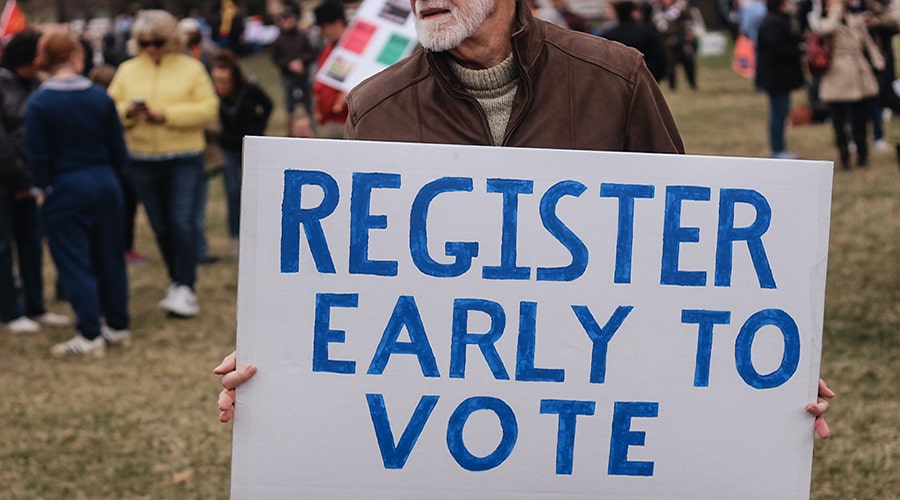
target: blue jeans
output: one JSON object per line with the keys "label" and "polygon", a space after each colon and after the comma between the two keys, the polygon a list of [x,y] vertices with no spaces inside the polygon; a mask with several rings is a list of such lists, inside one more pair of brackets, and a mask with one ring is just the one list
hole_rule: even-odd
{"label": "blue jeans", "polygon": [[206,207],[208,196],[208,178],[204,171],[200,183],[200,189],[198,197],[198,206],[195,221],[197,229],[197,259],[202,259],[208,256],[208,249],[207,240],[205,234],[205,225]]}
{"label": "blue jeans", "polygon": [[237,239],[239,236],[240,212],[241,195],[242,155],[240,151],[235,151],[223,150],[226,162],[224,172],[224,180],[227,205],[227,218],[229,234],[232,239]]}
{"label": "blue jeans", "polygon": [[169,275],[173,284],[193,286],[196,280],[197,252],[197,228],[196,221],[204,173],[202,156],[198,154],[193,156],[158,161],[132,160],[129,166],[129,173],[155,235]]}
{"label": "blue jeans", "polygon": [[[43,294],[42,267],[42,252],[41,233],[37,216],[37,209],[33,197],[16,201],[11,195],[0,195],[0,322],[8,322],[22,315],[37,316],[46,312]],[[19,300],[14,284],[12,251],[14,244],[17,253],[19,274],[23,287],[23,301]]]}
{"label": "blue jeans", "polygon": [[770,108],[769,111],[769,122],[768,127],[770,148],[773,154],[781,153],[785,151],[785,124],[790,107],[790,92],[778,93],[774,93],[768,92]]}

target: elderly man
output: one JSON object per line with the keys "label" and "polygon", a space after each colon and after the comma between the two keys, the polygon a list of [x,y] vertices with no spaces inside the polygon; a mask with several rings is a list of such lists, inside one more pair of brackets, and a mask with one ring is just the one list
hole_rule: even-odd
{"label": "elderly man", "polygon": [[[576,33],[533,18],[524,0],[411,0],[420,42],[424,49],[356,86],[347,97],[349,113],[344,136],[349,139],[667,153],[684,153],[684,147],[672,116],[659,89],[638,51],[597,37]],[[220,421],[227,422],[233,419],[235,388],[257,373],[253,364],[236,369],[234,352],[213,370],[222,377],[223,390],[219,397]],[[830,433],[823,417],[833,393],[820,381],[818,401],[805,409],[817,417],[815,429],[820,438]]]}
{"label": "elderly man", "polygon": [[669,153],[684,153],[683,144],[664,98],[638,51],[595,37],[587,36],[533,18],[525,1],[512,0],[412,0],[416,26],[422,50],[360,84],[348,96],[349,116],[345,132],[345,138],[375,140]]}

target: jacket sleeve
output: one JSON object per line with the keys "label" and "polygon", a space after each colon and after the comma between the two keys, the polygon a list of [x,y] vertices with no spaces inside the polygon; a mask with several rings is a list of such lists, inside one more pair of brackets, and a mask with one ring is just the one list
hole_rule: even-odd
{"label": "jacket sleeve", "polygon": [[135,119],[126,117],[126,112],[130,102],[127,92],[127,82],[123,81],[125,77],[125,72],[118,70],[115,74],[107,90],[108,94],[113,100],[122,125],[126,128],[132,127],[138,122]]}
{"label": "jacket sleeve", "polygon": [[197,62],[190,76],[184,75],[192,79],[188,99],[181,102],[165,106],[163,110],[168,126],[176,128],[192,128],[203,127],[210,123],[217,115],[219,106],[219,101],[210,78],[201,64]]}
{"label": "jacket sleeve", "polygon": [[674,119],[662,93],[651,74],[644,64],[642,58],[636,58],[635,83],[631,97],[625,128],[625,151],[653,153],[684,153],[684,145]]}
{"label": "jacket sleeve", "polygon": [[46,128],[46,119],[38,106],[34,105],[33,99],[27,107],[25,119],[26,134],[25,139],[25,145],[29,160],[29,164],[32,175],[32,184],[41,189],[46,189],[50,182],[50,145],[48,139],[48,132]]}
{"label": "jacket sleeve", "polygon": [[8,189],[12,192],[18,192],[28,189],[31,185],[31,181],[27,166],[22,160],[19,147],[16,141],[6,129],[5,123],[7,122],[5,114],[6,107],[3,104],[4,93],[2,88],[0,88],[0,181],[0,185]]}
{"label": "jacket sleeve", "polygon": [[818,32],[825,35],[833,34],[837,29],[844,14],[844,6],[842,2],[833,2],[830,6],[826,17],[820,19]]}

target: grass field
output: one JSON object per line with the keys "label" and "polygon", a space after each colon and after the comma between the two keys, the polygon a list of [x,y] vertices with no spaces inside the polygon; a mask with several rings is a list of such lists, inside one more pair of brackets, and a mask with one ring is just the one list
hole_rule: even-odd
{"label": "grass field", "polygon": [[[221,178],[215,178],[210,189],[207,231],[212,253],[225,256],[223,262],[200,269],[198,292],[203,310],[197,319],[168,321],[156,307],[168,282],[151,234],[141,214],[137,248],[151,256],[151,264],[130,269],[131,308],[136,345],[126,350],[111,350],[105,359],[96,361],[59,361],[49,358],[49,346],[73,335],[73,330],[45,330],[34,336],[14,336],[0,330],[0,351],[7,356],[0,380],[0,499],[227,498],[229,490],[231,427],[217,423],[215,404],[219,381],[210,371],[234,345],[237,262],[228,252]],[[835,173],[822,373],[837,393],[829,416],[834,438],[818,443],[813,472],[812,499],[900,499],[900,306],[900,174],[893,152],[874,152],[869,169]],[[690,154],[767,157],[765,96],[754,92],[750,84],[730,71],[726,57],[703,59],[699,73],[700,91],[666,92]],[[805,158],[831,160],[836,156],[828,126],[810,126],[789,130],[789,148]],[[257,57],[246,63],[279,102],[276,74],[265,58]],[[286,120],[283,113],[274,114],[270,128],[271,134],[282,134]],[[66,304],[50,303],[54,311],[68,311]],[[56,279],[48,264],[47,284]]]}

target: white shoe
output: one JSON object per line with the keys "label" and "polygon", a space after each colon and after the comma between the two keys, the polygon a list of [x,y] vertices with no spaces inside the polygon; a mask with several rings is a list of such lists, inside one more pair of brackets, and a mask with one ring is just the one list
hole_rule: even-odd
{"label": "white shoe", "polygon": [[883,139],[880,139],[874,142],[874,149],[878,151],[886,151],[890,149],[890,144],[889,146],[888,142]]}
{"label": "white shoe", "polygon": [[174,292],[177,286],[177,285],[173,283],[167,288],[167,292],[165,297],[158,303],[158,307],[162,309],[167,310],[167,305],[172,301],[174,296]]}
{"label": "white shoe", "polygon": [[126,329],[120,330],[113,329],[105,325],[101,325],[101,337],[111,346],[121,346],[126,347],[131,344],[131,336],[130,331]]}
{"label": "white shoe", "polygon": [[33,320],[25,316],[22,316],[7,323],[7,327],[12,334],[28,334],[38,332],[40,329],[40,324]]}
{"label": "white shoe", "polygon": [[41,315],[33,317],[32,319],[45,326],[56,327],[66,327],[71,325],[71,319],[67,316],[48,311]]}
{"label": "white shoe", "polygon": [[182,317],[193,317],[199,314],[199,306],[194,292],[187,285],[178,285],[170,288],[170,291],[159,305],[160,308],[172,314]]}
{"label": "white shoe", "polygon": [[102,336],[99,336],[93,340],[89,340],[79,334],[65,342],[54,345],[51,349],[51,354],[56,357],[104,357],[106,349],[106,342]]}

